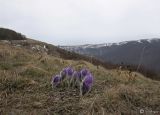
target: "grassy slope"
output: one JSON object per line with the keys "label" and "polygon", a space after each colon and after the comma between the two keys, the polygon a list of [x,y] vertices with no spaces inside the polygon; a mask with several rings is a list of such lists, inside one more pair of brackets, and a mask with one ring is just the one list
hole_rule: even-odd
{"label": "grassy slope", "polygon": [[[65,60],[55,57],[44,54],[39,54],[30,50],[25,49],[4,44],[0,43],[0,114],[11,114],[13,113],[21,115],[36,114],[60,114],[64,115],[69,114],[106,114],[116,114],[120,113],[129,114],[138,114],[140,108],[143,108],[155,110],[160,110],[160,82],[151,80],[142,76],[142,75],[138,73],[133,73],[137,75],[134,80],[129,81],[129,76],[125,73],[128,71],[107,70],[101,67],[100,66],[98,70],[96,66],[84,61],[79,61]],[[52,89],[50,84],[51,76],[59,73],[60,70],[65,67],[70,64],[77,70],[82,67],[86,67],[89,68],[95,77],[94,80],[94,85],[92,90],[89,94],[79,98],[79,91],[76,89],[72,89],[62,88]],[[121,72],[121,75],[118,73]]]}

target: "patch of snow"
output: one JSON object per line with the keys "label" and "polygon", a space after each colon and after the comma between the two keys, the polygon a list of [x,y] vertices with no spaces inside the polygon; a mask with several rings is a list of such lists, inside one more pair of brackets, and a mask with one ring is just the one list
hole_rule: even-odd
{"label": "patch of snow", "polygon": [[123,45],[129,42],[127,41],[123,41],[125,42],[119,42],[118,46],[119,45]]}
{"label": "patch of snow", "polygon": [[152,41],[152,39],[147,39],[147,42],[151,43]]}
{"label": "patch of snow", "polygon": [[110,47],[111,46],[115,43],[106,43],[106,46]]}
{"label": "patch of snow", "polygon": [[140,40],[137,40],[138,43],[144,43]]}

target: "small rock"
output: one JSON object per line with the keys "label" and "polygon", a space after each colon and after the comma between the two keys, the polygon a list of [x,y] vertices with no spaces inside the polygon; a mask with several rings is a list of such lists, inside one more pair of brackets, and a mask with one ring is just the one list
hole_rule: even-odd
{"label": "small rock", "polygon": [[32,85],[38,84],[37,83],[37,82],[33,80],[30,80],[29,84]]}
{"label": "small rock", "polygon": [[39,108],[43,107],[42,103],[38,102],[34,102],[33,105],[33,107],[38,108]]}
{"label": "small rock", "polygon": [[55,101],[59,101],[61,99],[59,98],[55,98]]}

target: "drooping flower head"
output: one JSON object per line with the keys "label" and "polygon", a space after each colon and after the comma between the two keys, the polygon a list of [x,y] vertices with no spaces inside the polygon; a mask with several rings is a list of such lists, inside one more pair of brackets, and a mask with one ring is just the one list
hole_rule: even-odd
{"label": "drooping flower head", "polygon": [[75,78],[79,78],[80,74],[79,72],[75,71],[73,73],[73,77]]}
{"label": "drooping flower head", "polygon": [[54,76],[52,77],[52,81],[51,82],[52,86],[55,85],[53,86],[58,86],[60,84],[61,80],[61,76],[59,75]]}
{"label": "drooping flower head", "polygon": [[88,72],[88,70],[84,68],[81,70],[81,75],[84,76],[86,76]]}
{"label": "drooping flower head", "polygon": [[82,81],[86,75],[90,73],[87,69],[83,68],[80,72],[80,77]]}
{"label": "drooping flower head", "polygon": [[91,73],[88,73],[85,77],[83,82],[84,82],[85,85],[90,86],[93,84],[93,77]]}
{"label": "drooping flower head", "polygon": [[93,84],[93,77],[91,73],[88,73],[85,77],[83,83],[82,91],[83,89],[83,94],[85,94],[85,93],[90,91]]}
{"label": "drooping flower head", "polygon": [[66,70],[68,76],[72,76],[74,72],[74,71],[71,67],[67,67]]}

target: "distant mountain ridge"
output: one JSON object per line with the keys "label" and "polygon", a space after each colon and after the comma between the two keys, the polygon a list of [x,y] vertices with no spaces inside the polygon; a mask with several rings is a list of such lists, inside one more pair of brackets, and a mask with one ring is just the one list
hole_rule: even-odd
{"label": "distant mountain ridge", "polygon": [[66,49],[71,51],[75,51],[71,49],[73,48],[74,49],[83,48],[81,49],[90,48],[94,48],[109,47],[114,45],[118,45],[116,46],[121,45],[122,45],[126,44],[130,42],[134,42],[143,43],[144,41],[150,43],[154,41],[159,41],[160,39],[160,38],[154,38],[150,39],[144,39],[138,40],[126,41],[114,43],[107,43],[95,44],[91,44],[77,45],[72,45],[64,46],[60,46],[61,48]]}
{"label": "distant mountain ridge", "polygon": [[94,44],[93,45],[91,44],[75,46],[62,46],[60,47],[69,51],[73,51],[84,55],[96,57],[98,59],[100,59],[104,61],[110,62],[114,64],[121,64],[139,66],[143,66],[148,69],[151,70],[156,71],[154,72],[159,73],[160,71],[160,39],[156,38],[152,38],[154,39],[146,39],[131,41],[127,41],[118,43],[114,43]]}

